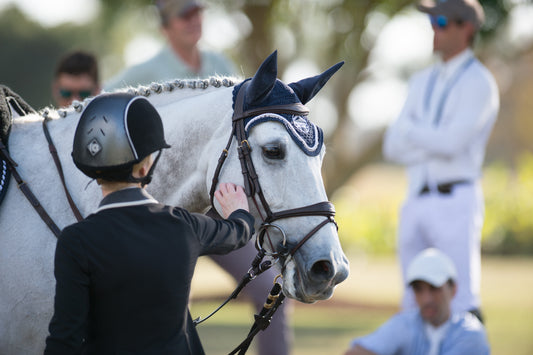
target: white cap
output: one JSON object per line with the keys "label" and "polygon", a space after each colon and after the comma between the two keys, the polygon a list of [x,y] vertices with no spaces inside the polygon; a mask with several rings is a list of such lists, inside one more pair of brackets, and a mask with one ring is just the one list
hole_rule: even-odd
{"label": "white cap", "polygon": [[436,287],[440,287],[451,279],[455,281],[457,277],[456,269],[453,262],[448,256],[437,249],[433,248],[428,248],[419,253],[412,261],[408,267],[406,281],[408,285],[415,281],[424,281]]}

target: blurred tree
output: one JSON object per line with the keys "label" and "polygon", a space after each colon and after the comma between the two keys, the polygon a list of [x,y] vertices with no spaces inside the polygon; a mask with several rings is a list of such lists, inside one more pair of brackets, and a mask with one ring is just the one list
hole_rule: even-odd
{"label": "blurred tree", "polygon": [[[325,105],[329,111],[322,114],[328,122],[327,139],[328,153],[326,157],[324,173],[328,194],[332,195],[340,187],[365,163],[380,159],[382,128],[366,132],[350,117],[348,102],[353,89],[370,76],[369,59],[378,34],[387,21],[411,7],[414,2],[406,0],[333,0],[329,1],[311,0],[243,0],[231,2],[219,0],[206,0],[209,6],[223,9],[236,28],[242,28],[241,22],[244,16],[249,20],[251,30],[243,34],[237,44],[226,50],[242,69],[245,76],[251,76],[265,57],[275,49],[279,49],[279,77],[284,77],[287,69],[303,61],[314,65],[314,75],[341,60],[346,64],[331,80],[320,95],[310,105]],[[100,15],[85,26],[65,25],[45,29],[38,24],[27,20],[17,9],[9,8],[0,14],[0,39],[4,53],[0,60],[0,81],[10,86],[37,108],[50,104],[49,86],[56,60],[68,49],[80,48],[93,51],[99,56],[104,79],[124,66],[123,56],[128,44],[136,35],[148,33],[155,38],[159,37],[157,18],[151,0],[100,0]],[[506,0],[483,0],[487,18],[479,46],[482,57],[493,58],[509,53],[500,46],[489,46],[490,40],[501,31],[512,7],[520,3]],[[368,27],[377,16],[382,20],[369,36]],[[401,73],[404,79],[416,68],[412,67]],[[313,112],[321,111],[313,107]]]}
{"label": "blurred tree", "polygon": [[[336,123],[328,135],[328,152],[326,156],[324,173],[328,195],[332,194],[344,184],[362,165],[380,158],[382,130],[366,132],[361,132],[350,116],[348,110],[348,101],[353,88],[366,78],[365,70],[373,44],[364,36],[370,17],[378,13],[390,18],[413,4],[411,0],[343,0],[329,1],[297,0],[287,1],[265,0],[244,1],[241,8],[253,25],[252,33],[242,41],[233,53],[250,75],[274,48],[280,48],[279,70],[278,75],[282,77],[290,61],[302,57],[311,60],[322,70],[341,60],[345,61],[343,68],[328,84],[325,90],[334,107],[337,111]],[[483,42],[491,38],[507,17],[509,11],[507,3],[502,0],[487,0],[483,2],[487,17],[486,24],[481,34]],[[357,140],[366,140],[365,145],[353,143]],[[405,79],[411,73],[405,72]]]}
{"label": "blurred tree", "polygon": [[52,103],[50,88],[56,63],[62,54],[72,48],[84,38],[86,30],[83,26],[63,25],[46,31],[40,24],[31,21],[26,17],[15,7],[10,7],[0,14],[0,42],[2,46],[2,54],[0,58],[0,82],[8,86],[20,95],[31,105],[37,109],[41,108]]}

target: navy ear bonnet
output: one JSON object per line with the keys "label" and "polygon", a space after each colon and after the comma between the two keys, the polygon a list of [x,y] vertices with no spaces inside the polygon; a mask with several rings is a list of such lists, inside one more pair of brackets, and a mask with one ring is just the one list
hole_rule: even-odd
{"label": "navy ear bonnet", "polygon": [[[253,77],[236,86],[233,91],[233,106],[234,112],[240,119],[244,119],[245,134],[247,138],[251,129],[257,124],[267,121],[275,121],[283,124],[296,144],[309,156],[315,156],[320,153],[323,143],[323,133],[321,129],[307,119],[307,110],[304,105],[310,101],[336,71],[342,66],[344,62],[340,62],[331,67],[321,74],[286,85],[277,78],[277,51],[274,51],[261,65]],[[234,107],[239,99],[244,107]],[[239,94],[241,87],[244,92]],[[250,113],[250,117],[245,116]]]}
{"label": "navy ear bonnet", "polygon": [[[246,137],[248,137],[251,129],[257,124],[268,121],[274,121],[283,124],[291,137],[304,153],[310,156],[315,156],[320,153],[323,143],[323,133],[322,129],[309,120],[306,115],[298,116],[300,115],[273,113],[265,113],[256,116],[252,116],[244,119]],[[258,109],[263,107],[301,103],[298,97],[292,89],[292,88],[277,79],[270,93],[257,105],[249,104],[246,99],[246,92],[242,110],[243,112],[254,109]],[[243,83],[251,79],[248,79],[241,83],[235,86],[233,92],[233,105],[235,105],[236,96]]]}

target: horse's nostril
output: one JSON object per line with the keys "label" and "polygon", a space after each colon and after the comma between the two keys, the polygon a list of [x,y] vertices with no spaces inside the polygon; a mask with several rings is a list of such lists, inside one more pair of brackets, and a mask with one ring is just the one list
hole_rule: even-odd
{"label": "horse's nostril", "polygon": [[331,279],[334,275],[334,269],[330,261],[324,260],[320,260],[322,261],[315,262],[312,267],[311,269],[311,273],[315,279],[326,280],[327,280]]}

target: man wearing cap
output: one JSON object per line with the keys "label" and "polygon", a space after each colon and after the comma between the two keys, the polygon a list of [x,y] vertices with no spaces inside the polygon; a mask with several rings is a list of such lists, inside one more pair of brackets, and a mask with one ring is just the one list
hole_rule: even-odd
{"label": "man wearing cap", "polygon": [[[408,171],[409,187],[408,195],[401,210],[398,237],[398,249],[404,280],[409,263],[420,251],[429,247],[436,247],[450,256],[459,271],[457,278],[458,292],[452,303],[453,311],[470,311],[481,319],[480,306],[480,280],[481,276],[480,249],[481,232],[484,216],[484,203],[480,180],[486,145],[499,110],[499,98],[498,89],[492,74],[475,57],[471,47],[484,19],[483,9],[477,0],[442,0],[435,2],[425,0],[416,6],[420,11],[428,14],[434,32],[433,49],[441,58],[436,64],[414,75],[410,81],[408,97],[399,116],[386,132],[383,147],[384,156],[389,160],[406,166]],[[412,289],[406,288],[403,301],[403,308],[413,308],[415,304]]]}
{"label": "man wearing cap", "polygon": [[480,355],[489,354],[490,350],[487,340],[484,327],[478,319],[468,312],[460,313],[453,313],[450,306],[457,289],[456,283],[457,275],[456,269],[450,258],[436,248],[428,248],[417,255],[408,267],[406,281],[407,285],[413,289],[418,309],[405,311],[395,315],[373,333],[353,340],[350,348],[344,355],[469,355],[473,354]]}
{"label": "man wearing cap", "polygon": [[106,91],[127,86],[147,85],[153,82],[164,81],[179,78],[203,78],[215,75],[233,75],[235,71],[234,65],[221,54],[199,48],[198,43],[202,34],[202,11],[204,7],[202,1],[178,0],[156,0],[155,4],[159,12],[162,32],[166,38],[167,44],[152,58],[144,62],[128,68],[105,83],[104,87]]}

